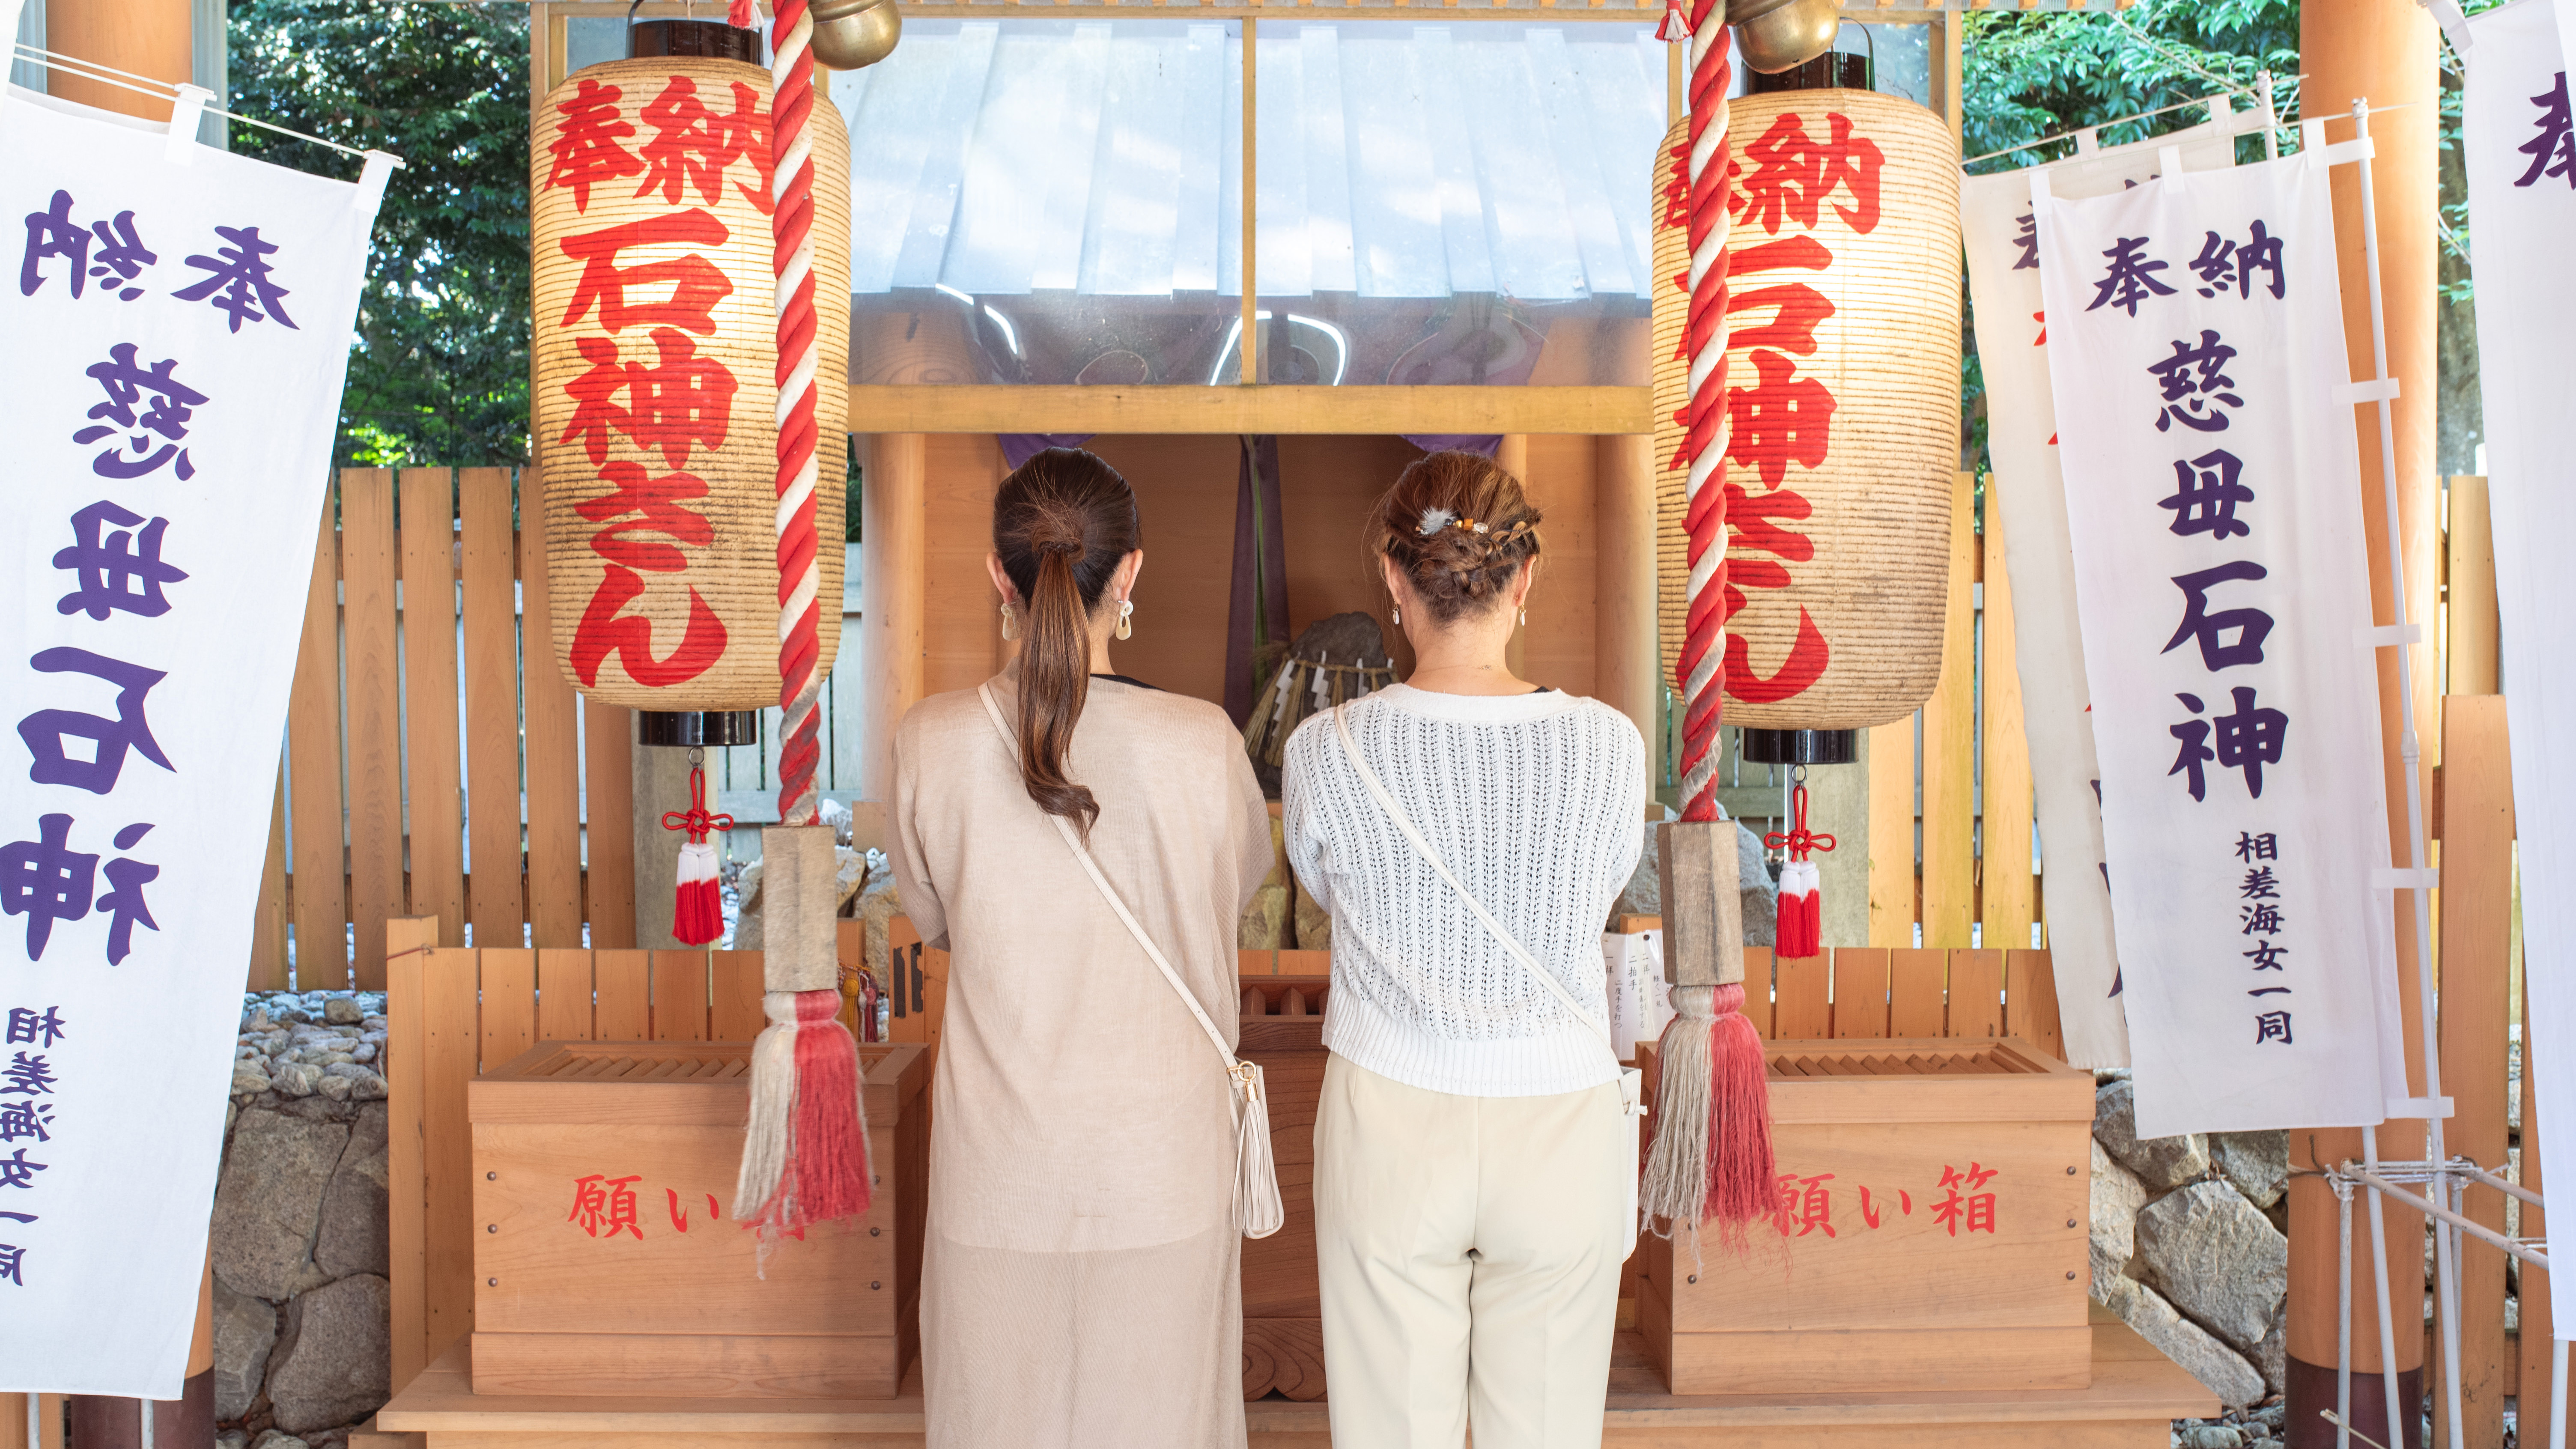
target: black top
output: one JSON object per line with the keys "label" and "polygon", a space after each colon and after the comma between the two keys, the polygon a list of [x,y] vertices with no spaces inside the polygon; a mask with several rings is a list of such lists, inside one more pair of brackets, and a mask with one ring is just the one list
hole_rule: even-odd
{"label": "black top", "polygon": [[1104,679],[1139,688],[1159,692],[1158,688],[1140,680],[1120,674],[1112,673],[1106,674],[1094,673],[1090,677],[1094,679]]}

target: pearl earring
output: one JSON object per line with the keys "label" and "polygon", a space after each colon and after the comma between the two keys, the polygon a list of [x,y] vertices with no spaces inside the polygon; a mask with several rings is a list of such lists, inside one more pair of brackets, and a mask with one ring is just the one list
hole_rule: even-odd
{"label": "pearl earring", "polygon": [[1005,641],[1017,641],[1020,637],[1020,627],[1019,622],[1012,609],[1009,601],[1006,599],[1000,604],[1001,636]]}
{"label": "pearl earring", "polygon": [[1526,627],[1527,621],[1525,606],[1519,612],[1519,625]]}
{"label": "pearl earring", "polygon": [[1400,629],[1402,621],[1401,608],[1399,603],[1392,607],[1391,625]]}
{"label": "pearl earring", "polygon": [[1121,641],[1132,637],[1132,617],[1134,609],[1132,599],[1121,599],[1119,615],[1113,636]]}

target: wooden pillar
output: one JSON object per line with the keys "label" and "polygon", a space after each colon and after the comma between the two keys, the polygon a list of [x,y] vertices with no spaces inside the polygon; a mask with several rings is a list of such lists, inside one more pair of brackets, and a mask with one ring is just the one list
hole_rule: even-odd
{"label": "wooden pillar", "polygon": [[[633,745],[630,757],[633,808],[630,813],[630,837],[635,879],[633,909],[634,947],[641,949],[684,949],[673,933],[678,859],[685,833],[664,828],[662,816],[667,810],[687,809],[689,766],[686,749]],[[710,751],[707,763],[711,796],[722,781],[721,751]]]}
{"label": "wooden pillar", "polygon": [[1649,435],[1612,435],[1596,438],[1595,490],[1596,572],[1595,627],[1595,696],[1628,716],[1644,736],[1647,749],[1647,794],[1660,774],[1658,759],[1660,700],[1655,571],[1656,511],[1653,471],[1653,438]]}
{"label": "wooden pillar", "polygon": [[928,441],[925,434],[881,434],[863,437],[861,617],[858,638],[863,670],[863,766],[859,786],[864,799],[883,801],[891,799],[896,725],[923,693]]}
{"label": "wooden pillar", "polygon": [[[1528,440],[1526,435],[1503,435],[1493,456],[1499,466],[1528,486]],[[1507,667],[1513,675],[1524,679],[1528,678],[1526,629],[1516,627],[1507,646]]]}
{"label": "wooden pillar", "polygon": [[[190,81],[192,73],[192,8],[189,0],[116,0],[112,3],[55,4],[47,7],[46,49],[174,85]],[[172,104],[164,99],[54,70],[48,72],[48,93],[59,98],[162,123],[169,118]]]}
{"label": "wooden pillar", "polygon": [[[2390,369],[2403,388],[2394,410],[2399,535],[2406,575],[2408,617],[2432,635],[2436,584],[2435,365],[2437,40],[2435,23],[2411,0],[2309,0],[2300,11],[2304,114],[2340,118],[2355,98],[2405,109],[2372,116],[2376,218]],[[2336,1200],[2317,1177],[2292,1177],[2287,1340],[2290,1443],[2323,1446],[2333,1439],[2318,1410],[2333,1408],[2335,1387],[2338,1222]],[[2420,1422],[2410,1407],[2422,1381],[2422,1218],[2393,1208],[2386,1213],[2388,1261],[2405,1446],[2420,1443]],[[2356,172],[2343,166],[2333,176],[2346,337],[2353,378],[2371,376],[2372,339]],[[2354,1427],[2384,1443],[2388,1436],[2366,1227],[2355,1255]],[[2375,409],[2355,409],[2375,623],[2393,622],[2394,604],[2387,582],[2387,523]],[[2393,860],[2406,860],[2406,792],[2398,748],[2400,683],[2395,649],[2377,651]],[[2424,1090],[2416,976],[2423,967],[2401,903],[2393,914],[2410,1096]],[[2418,648],[2413,695],[2425,766],[2439,750],[2439,672],[2431,649]],[[2293,1170],[2361,1156],[2358,1130],[2291,1133]],[[2379,1128],[2380,1154],[2394,1160],[2420,1159],[2426,1143],[2421,1122],[2399,1119]],[[2334,121],[2328,135],[2339,140],[2353,134],[2349,121]]]}

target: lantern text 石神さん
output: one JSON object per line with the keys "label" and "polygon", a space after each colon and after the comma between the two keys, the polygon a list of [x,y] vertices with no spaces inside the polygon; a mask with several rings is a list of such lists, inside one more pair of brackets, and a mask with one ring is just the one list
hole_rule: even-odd
{"label": "lantern text \u77f3\u795e\u3055\u3093", "polygon": [[[532,147],[532,254],[535,324],[535,429],[556,659],[576,688],[597,701],[647,710],[754,710],[779,704],[777,361],[769,72],[741,61],[656,55],[579,69],[543,101]],[[814,151],[814,276],[823,358],[847,356],[848,137],[819,94],[808,130]],[[832,375],[817,390],[817,534],[827,542],[843,536],[847,392]],[[821,596],[838,597],[843,552],[830,542],[820,552]],[[828,675],[838,645],[838,610],[824,609],[819,671]]]}
{"label": "lantern text \u77f3\u795e\u3055\u3093", "polygon": [[[1937,116],[1905,99],[1841,88],[1774,91],[1732,98],[1722,475],[1728,536],[1722,599],[1726,723],[1763,730],[1853,730],[1886,723],[1918,709],[1939,679],[1952,478],[1958,462],[1959,250],[1957,150]],[[1658,426],[1660,629],[1667,674],[1680,655],[1687,612],[1681,449],[1689,395],[1688,237],[1669,190],[1688,167],[1687,119],[1670,132],[1656,171],[1655,407]]]}

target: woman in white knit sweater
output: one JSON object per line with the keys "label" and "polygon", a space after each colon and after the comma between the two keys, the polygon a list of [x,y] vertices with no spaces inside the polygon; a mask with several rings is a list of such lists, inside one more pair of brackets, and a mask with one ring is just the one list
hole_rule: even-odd
{"label": "woman in white knit sweater", "polygon": [[[1600,1440],[1620,1266],[1633,1236],[1634,1142],[1609,1044],[1599,930],[1640,853],[1645,751],[1636,727],[1605,704],[1524,683],[1505,664],[1538,570],[1540,517],[1510,473],[1478,455],[1438,452],[1412,464],[1374,510],[1369,537],[1417,664],[1408,681],[1305,723],[1286,746],[1283,796],[1288,851],[1302,885],[1333,917],[1332,985],[1323,1033],[1330,1055],[1316,1128],[1314,1193],[1331,1425],[1335,1449],[1456,1449],[1471,1423],[1477,1449],[1592,1449]],[[1497,926],[1563,990],[1551,988],[1495,932]],[[1410,818],[1419,848],[1389,810]]]}

